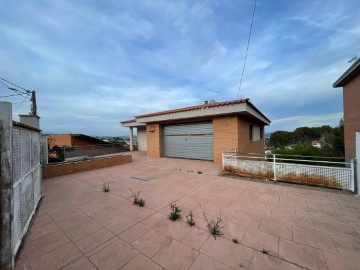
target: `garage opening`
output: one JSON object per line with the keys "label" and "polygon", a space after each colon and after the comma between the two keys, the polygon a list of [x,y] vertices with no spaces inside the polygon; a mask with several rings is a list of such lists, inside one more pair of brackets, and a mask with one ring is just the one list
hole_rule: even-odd
{"label": "garage opening", "polygon": [[177,124],[169,125],[165,125],[163,130],[164,132],[164,157],[173,157],[194,159],[209,160],[214,160],[213,145],[213,131],[212,122],[198,122],[196,123]]}

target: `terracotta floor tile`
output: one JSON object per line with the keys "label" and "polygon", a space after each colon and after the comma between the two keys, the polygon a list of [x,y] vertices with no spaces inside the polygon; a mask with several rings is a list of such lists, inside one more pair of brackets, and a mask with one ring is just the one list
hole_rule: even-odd
{"label": "terracotta floor tile", "polygon": [[114,237],[115,235],[105,229],[101,229],[80,240],[76,242],[75,243],[78,248],[84,253],[86,253],[90,251],[108,240]]}
{"label": "terracotta floor tile", "polygon": [[94,254],[89,259],[95,264],[97,268],[102,269],[110,270],[114,269],[118,269],[120,268],[132,260],[136,256],[140,253],[131,246],[122,240],[120,239],[115,242]]}
{"label": "terracotta floor tile", "polygon": [[82,225],[90,223],[92,220],[86,215],[82,213],[78,212],[77,212],[69,218],[68,219],[64,219],[60,221],[56,222],[57,224],[62,230],[67,231],[79,226]]}
{"label": "terracotta floor tile", "polygon": [[329,270],[337,270],[339,269],[344,270],[348,270],[359,269],[360,261],[360,259],[358,255],[354,257],[351,257],[351,258],[338,255],[333,253],[327,252],[325,250],[324,254],[325,260]]}
{"label": "terracotta floor tile", "polygon": [[215,239],[210,236],[200,250],[200,252],[229,266],[235,268],[239,268],[240,265],[245,268],[249,266],[253,250],[244,246],[240,244],[236,244],[229,240],[224,238],[219,238]]}
{"label": "terracotta floor tile", "polygon": [[83,256],[78,259],[77,259],[66,266],[63,270],[96,270],[97,268],[89,261],[87,257]]}
{"label": "terracotta floor tile", "polygon": [[260,231],[273,235],[283,238],[291,240],[292,238],[292,230],[291,225],[275,221],[268,219],[262,219],[260,224],[259,231]]}
{"label": "terracotta floor tile", "polygon": [[37,258],[36,261],[31,264],[31,269],[34,270],[41,270],[58,269],[66,265],[82,255],[80,251],[76,248],[74,244],[70,243],[68,243],[56,249]]}
{"label": "terracotta floor tile", "polygon": [[120,269],[123,270],[137,270],[141,269],[152,270],[162,270],[163,268],[148,258],[142,254],[141,253],[138,255],[131,261],[122,268]]}
{"label": "terracotta floor tile", "polygon": [[260,252],[255,251],[252,258],[250,266],[250,270],[298,270],[303,269],[300,267],[295,265],[275,257],[264,254]]}
{"label": "terracotta floor tile", "polygon": [[120,238],[129,243],[133,242],[134,241],[143,235],[151,230],[151,227],[148,226],[141,223],[137,223],[137,224],[124,231],[120,234],[119,235]]}
{"label": "terracotta floor tile", "polygon": [[182,239],[181,242],[190,247],[196,250],[199,250],[204,243],[208,238],[210,236],[209,232],[199,228],[195,227],[194,227],[192,228],[191,228],[190,232],[185,235]]}
{"label": "terracotta floor tile", "polygon": [[119,214],[121,215],[118,215],[108,219],[101,224],[110,231],[114,233],[114,234],[118,234],[134,225],[139,222],[134,219],[123,214]]}
{"label": "terracotta floor tile", "polygon": [[223,238],[224,237],[230,240],[237,238],[239,242],[240,242],[244,235],[246,230],[246,227],[242,225],[237,224],[230,221],[223,224],[224,226],[221,230],[223,234]]}
{"label": "terracotta floor tile", "polygon": [[172,241],[171,244],[165,247],[158,253],[153,257],[153,260],[163,267],[167,269],[175,269],[184,270],[188,269],[195,260],[199,254],[199,252],[177,241]]}
{"label": "terracotta floor tile", "polygon": [[279,257],[288,261],[307,268],[312,269],[326,269],[326,267],[324,259],[323,254],[320,250],[304,245],[283,239],[280,239],[279,253]]}
{"label": "terracotta floor tile", "polygon": [[239,212],[236,212],[231,220],[231,222],[253,229],[258,229],[261,218],[256,216],[250,215],[246,213],[238,211]]}
{"label": "terracotta floor tile", "polygon": [[313,230],[314,228],[311,217],[297,216],[292,214],[284,213],[280,212],[276,210],[273,210],[271,215],[271,219],[277,221],[288,224]]}
{"label": "terracotta floor tile", "polygon": [[74,242],[75,242],[93,233],[102,228],[103,227],[94,221],[89,222],[91,223],[87,223],[74,228],[70,230],[66,231],[67,236]]}
{"label": "terracotta floor tile", "polygon": [[337,250],[338,250],[339,254],[346,257],[347,256],[351,257],[354,256],[359,256],[360,252],[360,241],[351,241],[337,237],[333,237],[334,242]]}
{"label": "terracotta floor tile", "polygon": [[38,226],[34,228],[31,229],[30,232],[27,237],[27,241],[32,241],[42,237],[53,233],[60,230],[58,226],[53,222],[40,226]]}
{"label": "terracotta floor tile", "polygon": [[161,213],[157,212],[143,220],[141,222],[149,226],[153,226],[162,220],[168,219],[167,218],[167,216]]}
{"label": "terracotta floor tile", "polygon": [[167,219],[168,220],[165,220],[161,221],[154,226],[156,229],[166,234],[179,241],[187,234],[190,233],[191,229],[189,225],[184,222],[180,221],[171,221]]}
{"label": "terracotta floor tile", "polygon": [[241,242],[244,245],[255,249],[261,251],[265,250],[268,254],[276,256],[278,255],[279,242],[279,238],[273,235],[272,235],[262,232],[255,230],[247,229],[245,234]]}
{"label": "terracotta floor tile", "polygon": [[52,219],[49,215],[45,214],[44,215],[38,216],[37,215],[32,226],[32,228],[34,228],[48,224],[54,221]]}
{"label": "terracotta floor tile", "polygon": [[153,257],[156,253],[166,246],[170,244],[172,240],[171,237],[155,229],[154,229],[142,236],[132,243],[132,247],[133,246],[140,251],[149,257]]}
{"label": "terracotta floor tile", "polygon": [[30,264],[30,260],[28,260],[28,259],[24,252],[20,252],[20,253],[15,263],[15,270],[31,270]]}
{"label": "terracotta floor tile", "polygon": [[316,231],[308,230],[294,226],[293,227],[293,233],[294,241],[300,243],[307,245],[324,250],[331,252],[337,253],[334,243],[332,239],[329,234],[321,232]]}
{"label": "terracotta floor tile", "polygon": [[38,257],[65,244],[69,242],[70,241],[66,236],[65,234],[60,231],[57,231],[57,232],[50,234],[40,238],[33,241],[25,241],[25,245],[24,245],[23,249],[29,259],[33,259]]}
{"label": "terracotta floor tile", "polygon": [[189,270],[230,270],[233,269],[205,255],[201,254],[200,254],[195,261],[191,266]]}

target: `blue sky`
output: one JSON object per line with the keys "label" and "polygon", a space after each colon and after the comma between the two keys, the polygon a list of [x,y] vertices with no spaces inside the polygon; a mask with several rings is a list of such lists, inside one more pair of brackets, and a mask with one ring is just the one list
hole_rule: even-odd
{"label": "blue sky", "polygon": [[[130,119],[135,115],[199,104],[206,100],[226,101],[236,99],[253,7],[253,0],[217,1],[153,1],[5,1],[0,6],[0,76],[27,88],[37,90],[38,112],[41,117],[41,128],[48,133],[78,133],[117,136],[128,134],[128,129],[120,127],[119,121]],[[342,89],[332,89],[333,82],[351,65],[347,61],[360,54],[360,19],[358,12],[360,5],[359,0],[303,0],[299,1],[277,0],[258,0],[253,30],[243,82],[239,97],[247,97],[273,121],[266,129],[267,133],[277,130],[292,130],[300,126],[336,125],[342,116]],[[14,114],[29,112],[29,103],[20,104],[22,97],[0,99],[14,102]],[[0,96],[12,93],[0,85]]]}

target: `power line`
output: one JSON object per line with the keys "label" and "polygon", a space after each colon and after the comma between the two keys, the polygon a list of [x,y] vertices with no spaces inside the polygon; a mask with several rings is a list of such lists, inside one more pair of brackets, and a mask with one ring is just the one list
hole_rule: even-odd
{"label": "power line", "polygon": [[241,76],[240,83],[238,88],[237,97],[236,99],[239,99],[239,95],[241,88],[244,74],[247,58],[249,46],[251,38],[252,31],[254,20],[256,9],[256,4],[257,6],[256,0],[254,0],[254,5],[252,17],[250,28],[247,45],[245,55],[242,71]]}
{"label": "power line", "polygon": [[[12,87],[10,87],[5,83],[1,80],[0,81],[0,83],[1,83],[7,88],[10,90],[11,90],[19,95],[23,96],[24,97],[30,97],[31,93],[30,95],[30,91],[28,92],[21,91]],[[13,85],[15,84],[13,84],[9,82],[9,83]],[[6,81],[8,82],[9,81],[5,80]],[[28,91],[27,89],[26,91]],[[0,78],[1,79],[3,78]]]}
{"label": "power line", "polygon": [[2,80],[16,87],[25,91],[24,95],[25,93],[29,94],[31,91],[23,88],[5,79],[0,77],[0,80]]}
{"label": "power line", "polygon": [[12,97],[13,96],[23,96],[20,94],[14,94],[10,95],[0,96],[0,98]]}

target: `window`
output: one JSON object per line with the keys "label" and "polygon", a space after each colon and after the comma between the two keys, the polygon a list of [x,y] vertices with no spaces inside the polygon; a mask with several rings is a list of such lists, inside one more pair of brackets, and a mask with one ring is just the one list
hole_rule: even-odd
{"label": "window", "polygon": [[257,126],[249,125],[249,140],[252,141],[257,141],[262,139],[262,127]]}

